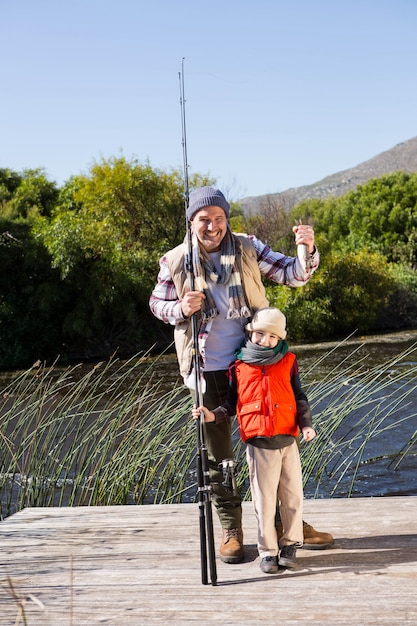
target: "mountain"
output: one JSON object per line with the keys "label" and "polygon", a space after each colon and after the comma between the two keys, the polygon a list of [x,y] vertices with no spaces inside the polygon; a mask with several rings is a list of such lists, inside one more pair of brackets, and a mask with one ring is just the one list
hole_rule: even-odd
{"label": "mountain", "polygon": [[384,175],[398,171],[410,172],[417,172],[417,136],[407,141],[398,144],[391,149],[380,154],[352,168],[330,175],[315,183],[308,185],[289,189],[278,193],[247,197],[240,201],[243,209],[246,214],[256,213],[265,200],[276,202],[289,209],[304,200],[313,198],[324,199],[329,196],[337,197],[345,194],[371,179],[380,177]]}

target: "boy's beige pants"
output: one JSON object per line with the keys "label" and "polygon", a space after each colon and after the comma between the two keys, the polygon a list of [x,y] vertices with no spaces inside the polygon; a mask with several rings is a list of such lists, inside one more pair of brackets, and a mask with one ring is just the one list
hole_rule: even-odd
{"label": "boy's beige pants", "polygon": [[[294,439],[292,444],[278,450],[259,448],[247,443],[246,455],[249,468],[249,474],[253,504],[258,524],[258,549],[260,557],[277,555],[280,547],[292,544],[303,545],[303,525],[302,516],[303,498],[302,475],[301,465],[297,441]],[[280,509],[281,519],[283,527],[283,535],[278,545],[275,518],[277,499]]]}

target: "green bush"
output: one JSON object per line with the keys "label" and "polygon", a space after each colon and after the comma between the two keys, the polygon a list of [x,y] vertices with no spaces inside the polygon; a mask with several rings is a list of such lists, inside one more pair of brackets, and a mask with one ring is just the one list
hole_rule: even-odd
{"label": "green bush", "polygon": [[345,336],[355,331],[362,333],[373,331],[389,306],[390,298],[394,292],[394,286],[388,270],[388,264],[382,255],[362,250],[354,253],[333,252],[323,259],[321,267],[316,271],[312,280],[304,287],[296,289],[286,289],[285,301],[279,291],[284,288],[277,286],[267,288],[267,293],[273,306],[280,306],[287,317],[289,336],[296,341],[307,341]]}
{"label": "green bush", "polygon": [[13,239],[6,238],[0,246],[0,349],[0,368],[16,368],[29,366],[38,359],[54,358],[64,351],[61,329],[61,320],[74,295],[61,279],[58,271],[52,269],[49,254],[33,236],[29,224],[9,222],[0,219],[0,232],[13,234]]}
{"label": "green bush", "polygon": [[415,270],[401,264],[390,264],[389,269],[389,275],[392,281],[392,288],[386,310],[382,313],[377,330],[383,331],[389,328],[396,330],[417,326],[417,274]]}
{"label": "green bush", "polygon": [[[108,357],[115,352],[127,356],[156,344],[163,349],[172,341],[172,328],[153,318],[148,305],[149,296],[156,280],[159,256],[183,240],[185,230],[183,184],[180,171],[160,171],[145,163],[118,157],[95,163],[87,175],[73,177],[59,189],[48,180],[42,169],[17,172],[0,168],[0,368],[24,367],[37,360],[53,360],[57,357],[76,359]],[[417,175],[400,172],[372,180],[340,198],[305,201],[289,212],[271,196],[265,197],[257,215],[246,217],[237,203],[233,203],[231,223],[234,229],[255,234],[275,249],[290,255],[295,253],[292,225],[299,218],[314,226],[322,263],[311,280],[304,288],[294,289],[266,284],[270,303],[286,312],[290,338],[299,341],[312,341],[344,336],[355,331],[364,333],[417,326]],[[190,188],[215,182],[197,174],[190,178]]]}

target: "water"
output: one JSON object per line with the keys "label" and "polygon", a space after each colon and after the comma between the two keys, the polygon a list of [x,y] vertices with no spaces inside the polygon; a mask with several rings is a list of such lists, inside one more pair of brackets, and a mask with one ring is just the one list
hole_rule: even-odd
{"label": "water", "polygon": [[[319,489],[313,476],[305,486],[305,498],[324,497],[417,495],[417,467],[416,446],[403,458],[392,454],[402,450],[415,435],[417,428],[417,382],[415,377],[406,374],[417,366],[417,331],[405,333],[350,339],[343,343],[325,343],[289,346],[297,354],[303,386],[308,394],[313,410],[313,416],[324,414],[329,403],[341,398],[349,410],[349,415],[338,430],[328,436],[325,417],[317,430],[319,435],[328,437],[328,445],[337,447],[340,438],[356,437],[355,447],[359,438],[365,439],[373,420],[377,421],[384,417],[384,428],[378,436],[369,439],[361,455],[344,470],[343,465],[345,458],[340,458],[340,451],[336,454],[334,465],[328,464],[320,478]],[[150,360],[152,376],[163,383],[164,391],[181,386],[175,354],[168,354]],[[318,397],[314,394],[319,382],[322,390],[324,380],[334,380],[338,371],[341,385],[333,390],[331,397]],[[385,371],[383,385],[377,379],[366,382],[366,370],[377,372],[379,366],[392,360],[392,369]],[[353,399],[363,392],[372,402],[372,411],[367,407],[355,407]],[[2,388],[16,375],[12,372],[4,372],[1,378]],[[183,501],[192,501],[196,495],[194,485],[185,496]],[[409,356],[396,363],[396,356],[413,347]],[[89,365],[78,369],[78,374],[81,378],[93,366]],[[354,377],[360,362],[362,371],[361,377]],[[338,464],[337,487],[335,490],[335,468]],[[400,419],[404,420],[400,426],[390,427]],[[398,378],[399,372],[404,372],[404,381]],[[350,453],[349,447],[343,451],[346,456]],[[190,483],[196,479],[191,471]],[[375,389],[374,395],[370,394],[369,388]],[[390,375],[394,382],[390,385]]]}
{"label": "water", "polygon": [[[368,407],[355,408],[353,402],[348,417],[329,442],[341,437],[353,436],[361,432],[359,439],[354,441],[357,448],[360,438],[366,445],[363,451],[338,480],[336,489],[330,466],[327,477],[325,472],[321,477],[319,490],[314,480],[309,480],[304,488],[306,497],[386,496],[417,495],[417,451],[415,443],[410,453],[403,457],[392,454],[406,449],[410,441],[415,441],[417,429],[417,382],[415,370],[417,364],[416,331],[406,333],[396,333],[391,335],[366,337],[348,341],[345,346],[338,346],[333,353],[329,353],[330,344],[295,347],[305,382],[309,390],[315,389],[313,379],[334,375],[341,362],[349,367],[356,362],[362,362],[362,371],[371,370],[374,377],[366,382],[363,375],[358,379],[347,375],[338,394],[346,393],[346,405],[362,392],[368,396],[370,402]],[[378,379],[378,369],[381,364],[392,362],[391,368],[384,370],[384,378]],[[366,440],[368,435],[383,419],[383,427],[378,435]],[[397,363],[397,356],[410,348],[410,354]],[[325,399],[322,403],[318,402],[315,410],[321,410],[329,399]],[[323,355],[327,355],[323,363],[316,365]],[[310,369],[315,362],[312,375]],[[373,392],[369,398],[370,388]],[[365,384],[367,389],[361,389]]]}
{"label": "water", "polygon": [[[313,397],[317,383],[327,379],[333,379],[339,370],[342,387],[335,393],[339,397],[345,392],[348,404],[352,395],[364,394],[370,396],[369,386],[376,390],[371,397],[374,411],[368,418],[377,421],[383,418],[385,429],[369,440],[358,462],[351,467],[338,479],[336,491],[334,476],[321,475],[319,490],[313,477],[305,486],[305,497],[324,497],[417,495],[417,449],[414,445],[414,454],[409,454],[401,460],[391,454],[402,450],[417,432],[417,381],[414,375],[407,377],[406,372],[417,366],[417,331],[413,331],[364,337],[350,338],[344,342],[328,342],[289,346],[297,354],[303,386],[311,401],[314,415],[318,415],[329,402],[329,397],[322,400]],[[369,409],[362,406],[358,409],[351,408],[349,417],[330,439],[329,445],[347,435],[348,430],[352,429],[350,436],[356,438],[353,448],[358,446],[358,440],[367,438],[367,423],[363,434],[359,433],[362,427],[360,421]],[[175,354],[170,354],[157,359],[152,369],[158,378],[163,380],[166,389],[181,385]],[[370,380],[366,389],[360,389],[366,371],[377,372],[380,365],[393,361],[392,369],[386,371],[386,378],[381,382]],[[390,376],[396,381],[400,370],[405,376],[405,382],[390,382]],[[398,356],[412,349],[410,356],[396,363]],[[357,382],[351,372],[357,371],[360,362],[361,375]],[[400,419],[404,419],[400,427],[389,428]],[[185,499],[194,499],[194,488]]]}

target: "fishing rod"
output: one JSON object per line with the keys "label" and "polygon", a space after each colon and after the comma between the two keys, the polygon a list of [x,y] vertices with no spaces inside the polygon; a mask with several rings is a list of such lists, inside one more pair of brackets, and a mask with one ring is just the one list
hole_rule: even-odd
{"label": "fishing rod", "polygon": [[[204,428],[204,415],[201,411],[199,418],[196,422],[197,450],[196,459],[198,486],[199,519],[200,541],[201,573],[202,584],[208,584],[208,570],[210,574],[210,581],[214,587],[217,583],[217,573],[215,555],[212,509],[211,502],[211,486],[209,474],[208,453],[205,441]],[[193,267],[191,222],[187,219],[187,211],[189,204],[189,190],[185,106],[184,71],[184,59],[182,59],[182,68],[179,74],[183,159],[184,197],[185,203],[187,242],[186,270],[189,276],[191,292],[195,290],[195,279]],[[203,405],[202,381],[198,340],[198,326],[197,311],[191,315],[192,333],[192,357],[195,381],[195,400],[198,407]]]}

